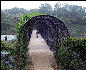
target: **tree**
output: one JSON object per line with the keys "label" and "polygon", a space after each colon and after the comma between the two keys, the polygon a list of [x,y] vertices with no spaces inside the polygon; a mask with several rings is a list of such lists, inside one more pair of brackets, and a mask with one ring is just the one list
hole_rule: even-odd
{"label": "tree", "polygon": [[39,13],[39,10],[37,9],[31,9],[30,8],[29,13]]}
{"label": "tree", "polygon": [[55,17],[62,15],[60,14],[61,12],[61,5],[58,1],[54,6],[53,16],[57,16]]}
{"label": "tree", "polygon": [[27,14],[28,12],[28,10],[23,9],[25,8],[21,8],[19,9],[20,13],[20,14],[24,14],[22,13]]}
{"label": "tree", "polygon": [[41,4],[41,6],[39,8],[39,13],[50,14],[52,13],[52,8],[49,4],[45,3],[46,4]]}

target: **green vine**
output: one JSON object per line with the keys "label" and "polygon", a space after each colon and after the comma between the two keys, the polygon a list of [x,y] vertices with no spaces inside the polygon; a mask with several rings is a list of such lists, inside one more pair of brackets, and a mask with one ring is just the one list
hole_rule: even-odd
{"label": "green vine", "polygon": [[[28,49],[29,51],[28,46],[29,42],[28,41],[28,34],[27,36],[28,31],[32,30],[33,25],[32,27],[31,23],[28,27],[24,28],[21,34],[20,35],[20,44],[19,42],[20,46],[20,62],[21,70],[24,70],[25,66],[28,62],[27,63],[28,55]],[[23,24],[24,24],[30,19],[35,16],[41,15],[45,15],[46,14],[35,13],[31,13],[29,14],[25,14],[21,15],[21,17],[19,23],[18,23],[16,28],[17,32],[17,39],[19,36],[19,32]]]}

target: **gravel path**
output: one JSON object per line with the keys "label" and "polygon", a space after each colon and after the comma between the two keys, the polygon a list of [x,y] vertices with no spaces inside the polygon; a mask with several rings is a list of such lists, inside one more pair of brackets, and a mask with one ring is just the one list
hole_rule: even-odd
{"label": "gravel path", "polygon": [[[31,37],[28,48],[29,48],[29,54],[32,59],[32,61],[34,65],[34,70],[60,70],[58,69],[54,69],[51,65],[54,61],[55,60],[53,54],[53,53],[48,46],[45,41],[41,36],[42,35],[38,34],[38,39],[36,36],[36,31],[38,30],[33,30],[32,33]],[[53,64],[54,66],[56,65],[54,64]]]}

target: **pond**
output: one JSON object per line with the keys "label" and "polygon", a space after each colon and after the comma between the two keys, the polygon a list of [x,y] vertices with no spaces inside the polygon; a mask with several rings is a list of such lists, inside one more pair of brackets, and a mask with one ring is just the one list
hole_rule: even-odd
{"label": "pond", "polygon": [[1,40],[5,40],[5,37],[7,36],[7,41],[16,40],[17,39],[16,35],[6,35],[1,35]]}

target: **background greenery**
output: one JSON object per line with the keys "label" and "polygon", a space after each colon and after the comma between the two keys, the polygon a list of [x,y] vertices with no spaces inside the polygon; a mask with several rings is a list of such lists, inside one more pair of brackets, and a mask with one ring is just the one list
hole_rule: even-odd
{"label": "background greenery", "polygon": [[76,36],[80,37],[84,35],[86,36],[86,7],[79,6],[75,5],[70,5],[66,4],[62,5],[61,4],[57,2],[54,6],[54,9],[52,9],[51,5],[47,4],[48,3],[42,4],[40,5],[38,9],[34,9],[26,10],[24,8],[20,8],[20,9],[16,7],[12,8],[13,9],[9,9],[1,10],[1,32],[2,36],[4,33],[4,35],[9,34],[9,35],[14,34],[16,34],[16,25],[19,23],[17,22],[21,22],[19,20],[22,14],[38,13],[48,14],[56,17],[62,20],[62,22],[63,20],[65,24],[68,28],[70,33],[73,37],[78,37]]}

